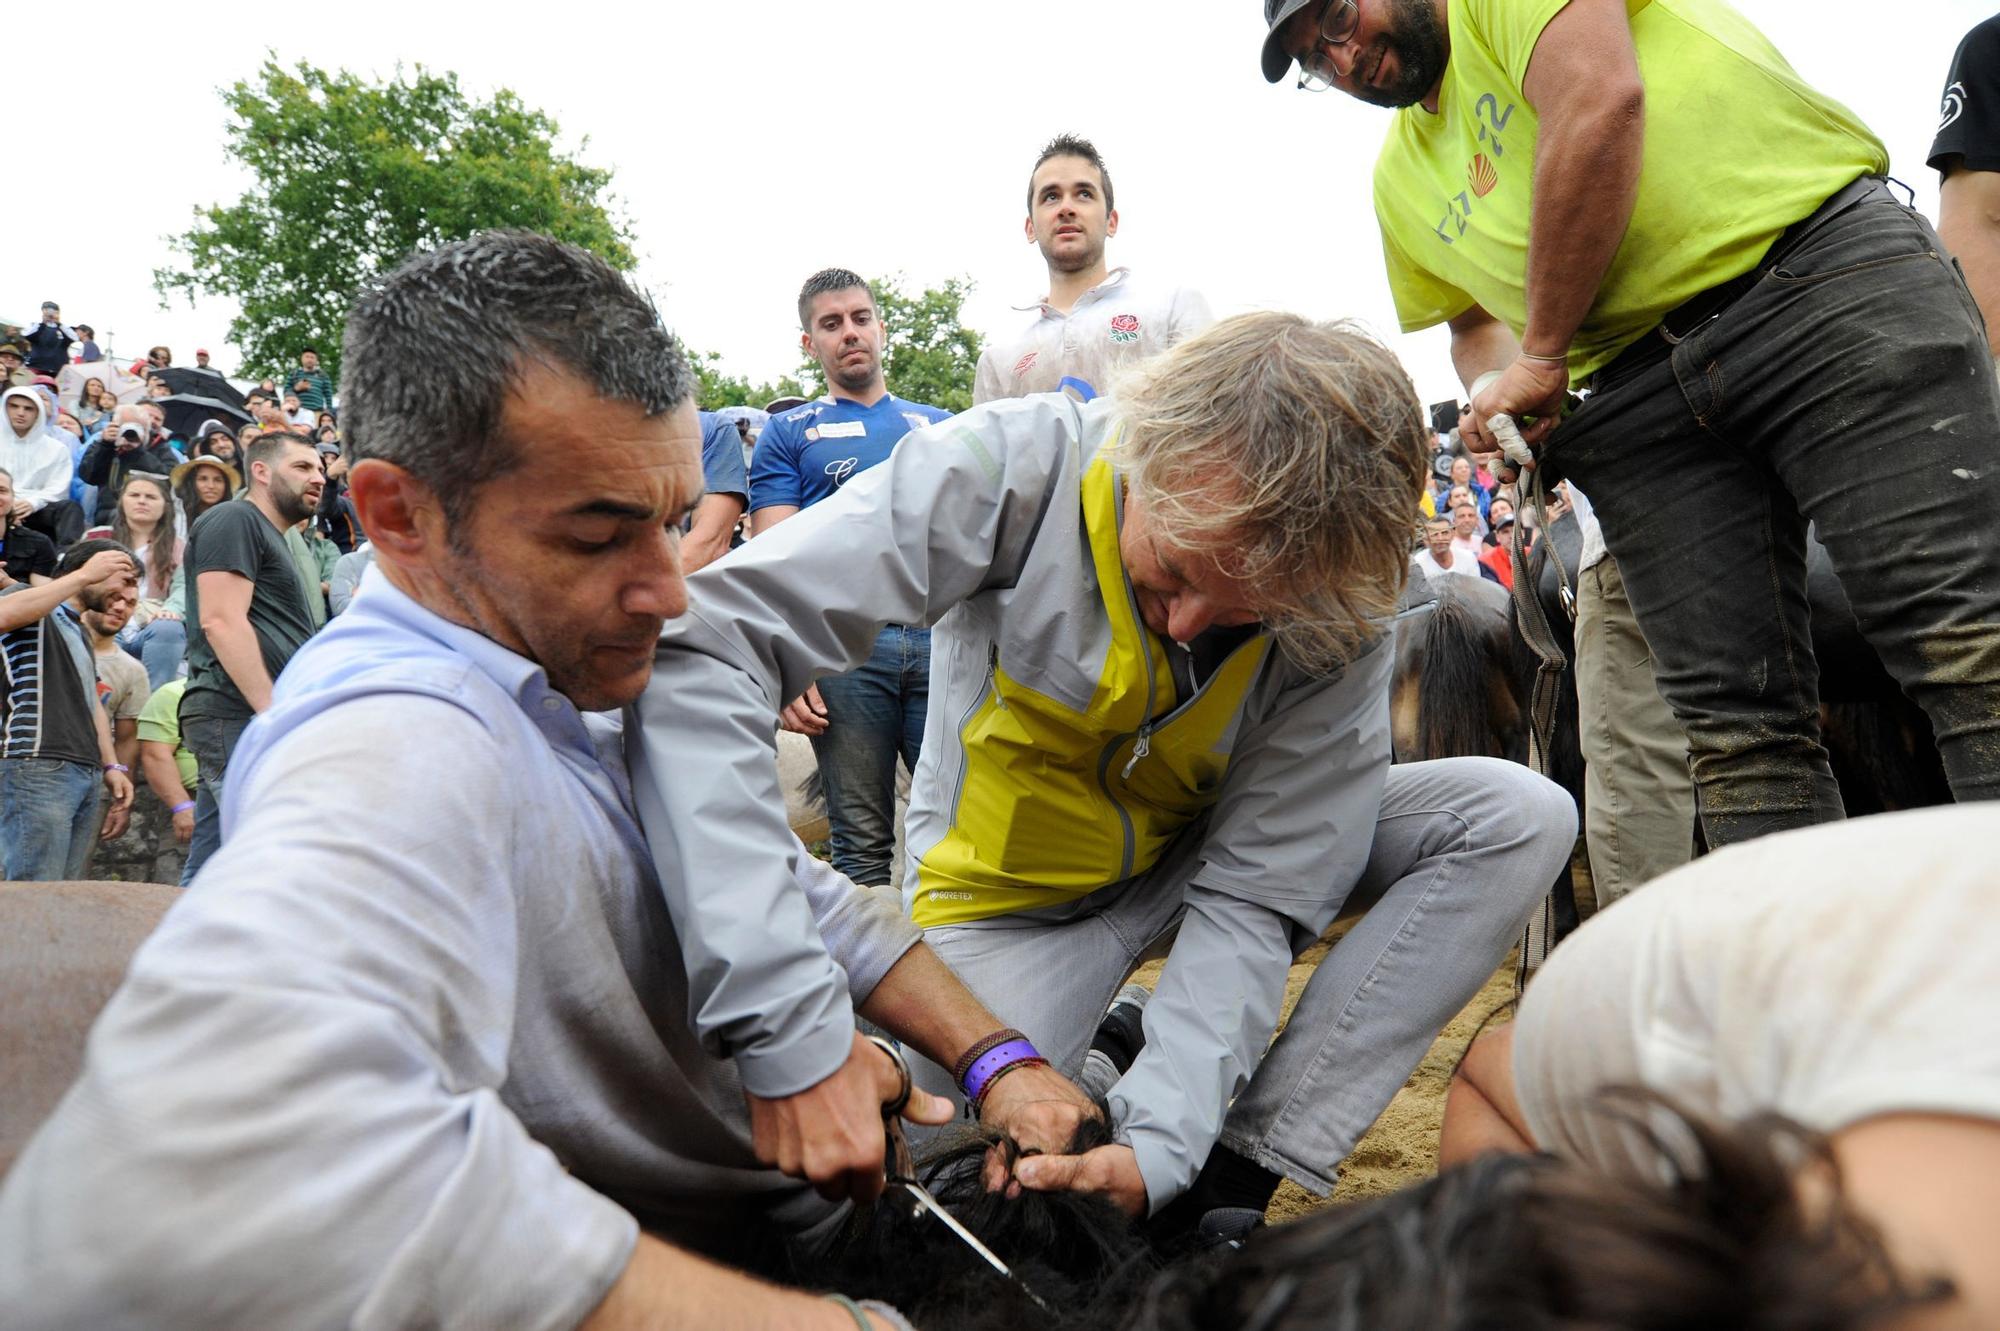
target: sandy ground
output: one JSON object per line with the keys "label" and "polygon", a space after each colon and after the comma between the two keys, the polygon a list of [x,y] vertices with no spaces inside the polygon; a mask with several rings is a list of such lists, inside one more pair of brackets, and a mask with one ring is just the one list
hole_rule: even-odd
{"label": "sandy ground", "polygon": [[[1384,1195],[1435,1173],[1438,1135],[1451,1074],[1469,1042],[1487,1016],[1512,1001],[1515,989],[1515,958],[1510,956],[1459,1014],[1445,1028],[1377,1122],[1341,1165],[1338,1187],[1330,1199],[1319,1199],[1288,1180],[1276,1192],[1266,1216],[1272,1223],[1294,1218],[1325,1205]],[[1296,961],[1289,972],[1283,1015],[1287,1018],[1314,969],[1348,926],[1343,921]],[[1587,916],[1591,898],[1587,863],[1579,849],[1572,873]],[[1142,968],[1134,978],[1150,986],[1161,963],[1153,962]]]}

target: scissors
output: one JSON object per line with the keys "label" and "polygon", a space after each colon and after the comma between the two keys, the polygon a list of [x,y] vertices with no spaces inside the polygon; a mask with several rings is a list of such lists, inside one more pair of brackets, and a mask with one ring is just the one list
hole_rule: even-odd
{"label": "scissors", "polygon": [[895,1193],[914,1219],[930,1214],[993,1269],[1020,1289],[1035,1305],[1053,1317],[1055,1310],[1030,1288],[999,1256],[944,1208],[916,1176],[912,1153],[902,1127],[901,1115],[910,1097],[912,1081],[908,1063],[900,1048],[881,1036],[866,1036],[892,1060],[900,1076],[899,1090],[892,1100],[884,1103],[883,1114],[886,1141],[885,1180],[888,1192]]}

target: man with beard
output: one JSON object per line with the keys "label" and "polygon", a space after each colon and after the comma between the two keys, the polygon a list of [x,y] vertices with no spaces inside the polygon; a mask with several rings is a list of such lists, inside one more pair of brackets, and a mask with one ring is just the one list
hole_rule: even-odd
{"label": "man with beard", "polygon": [[1048,287],[1044,297],[1017,308],[1035,311],[1034,321],[1015,339],[990,343],[981,354],[975,378],[974,402],[1062,389],[1073,380],[1081,398],[1109,392],[1116,369],[1167,349],[1213,322],[1202,294],[1190,288],[1155,289],[1134,281],[1128,268],[1108,269],[1104,248],[1119,226],[1111,179],[1098,151],[1089,140],[1064,133],[1048,142],[1031,171],[1024,228],[1028,241],[1037,245],[1047,265]]}
{"label": "man with beard", "polygon": [[105,709],[100,705],[93,657],[70,599],[89,610],[101,610],[116,593],[136,587],[137,567],[129,551],[109,540],[89,540],[72,547],[57,564],[55,579],[34,586],[19,582],[0,590],[0,881],[52,881],[77,878],[83,873],[99,818],[100,790],[109,792],[112,813],[121,828],[134,793],[127,765],[118,761]]}
{"label": "man with beard", "polygon": [[[755,448],[749,484],[753,532],[760,534],[835,493],[849,480],[886,460],[906,433],[949,417],[943,409],[897,398],[886,387],[883,368],[884,333],[872,293],[862,278],[847,269],[829,268],[811,276],[801,290],[798,303],[803,349],[819,362],[829,395],[772,418]],[[929,677],[929,632],[923,626],[892,624],[882,626],[869,659],[853,670],[821,678],[783,710],[782,727],[811,737],[823,782],[829,818],[833,867],[861,884],[889,883],[895,838],[895,772],[898,755],[914,773],[923,736]]]}
{"label": "man with beard", "polygon": [[219,504],[202,515],[188,534],[185,558],[189,675],[180,711],[183,740],[197,759],[203,779],[197,798],[197,834],[219,817],[221,792],[229,760],[250,718],[270,707],[273,682],[294,653],[313,635],[315,625],[285,532],[315,512],[324,483],[316,447],[309,437],[292,431],[267,431],[248,448],[249,483],[242,498]]}
{"label": "man with beard", "polygon": [[[1275,83],[1297,62],[1302,83],[1398,109],[1374,173],[1374,198],[1392,292],[1405,330],[1449,323],[1455,364],[1472,397],[1460,430],[1474,452],[1494,453],[1501,417],[1521,425],[1525,448],[1589,493],[1665,698],[1685,728],[1705,838],[1712,847],[1844,816],[1818,726],[1818,685],[1808,620],[1804,532],[1812,522],[1882,663],[1928,714],[1957,800],[2000,797],[2000,545],[1959,515],[2000,508],[2000,475],[1989,454],[2000,427],[2000,394],[1972,295],[1927,221],[1890,195],[1884,146],[1851,112],[1804,82],[1761,34],[1721,0],[1266,0],[1262,72]],[[1674,458],[1674,483],[1659,485],[1661,455]],[[1593,390],[1573,411],[1566,404],[1573,383]]]}

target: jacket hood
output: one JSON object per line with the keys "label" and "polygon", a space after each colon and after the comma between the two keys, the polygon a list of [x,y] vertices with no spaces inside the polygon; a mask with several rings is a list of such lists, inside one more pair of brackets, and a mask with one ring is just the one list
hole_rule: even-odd
{"label": "jacket hood", "polygon": [[[41,394],[28,387],[14,387],[6,390],[4,394],[0,394],[0,419],[4,419],[5,427],[12,436],[18,439],[27,440],[47,431],[49,424],[48,411]],[[5,403],[19,398],[32,402],[36,411],[36,421],[25,434],[15,432],[10,418],[5,417]]]}

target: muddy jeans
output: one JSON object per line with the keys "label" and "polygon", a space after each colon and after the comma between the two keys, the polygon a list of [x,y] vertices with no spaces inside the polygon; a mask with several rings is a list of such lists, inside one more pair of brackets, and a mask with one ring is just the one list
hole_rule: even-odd
{"label": "muddy jeans", "polygon": [[1842,191],[1772,248],[1755,283],[1705,323],[1681,329],[1677,344],[1651,333],[1595,377],[1592,396],[1551,435],[1548,458],[1589,493],[1651,651],[1660,688],[1686,729],[1703,828],[1712,847],[1844,816],[1818,728],[1818,672],[1810,640],[1804,542],[1807,521],[1814,522],[1868,640],[1906,692],[1930,715],[1953,792],[1960,801],[2000,797],[2000,542],[1992,539],[1991,516],[2000,512],[2000,393],[1976,304],[1930,225],[1876,181]]}

